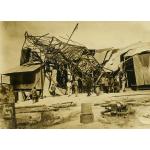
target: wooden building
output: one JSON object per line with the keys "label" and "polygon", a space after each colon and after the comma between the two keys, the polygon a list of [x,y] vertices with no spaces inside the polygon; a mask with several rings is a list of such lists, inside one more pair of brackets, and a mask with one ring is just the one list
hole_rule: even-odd
{"label": "wooden building", "polygon": [[2,74],[10,77],[10,83],[13,87],[15,91],[29,91],[35,86],[38,91],[43,91],[44,81],[44,67],[39,64],[26,65],[28,64],[20,66],[19,66],[15,68],[11,69],[4,73]]}

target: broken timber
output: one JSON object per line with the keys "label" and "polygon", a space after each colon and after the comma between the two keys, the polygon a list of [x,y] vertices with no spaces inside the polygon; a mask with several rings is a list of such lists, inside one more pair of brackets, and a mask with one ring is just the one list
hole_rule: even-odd
{"label": "broken timber", "polygon": [[26,113],[41,112],[46,112],[53,111],[57,111],[61,108],[73,107],[77,105],[73,102],[65,102],[63,103],[52,104],[51,106],[42,105],[32,106],[19,106],[15,108],[16,112],[16,114],[22,113]]}

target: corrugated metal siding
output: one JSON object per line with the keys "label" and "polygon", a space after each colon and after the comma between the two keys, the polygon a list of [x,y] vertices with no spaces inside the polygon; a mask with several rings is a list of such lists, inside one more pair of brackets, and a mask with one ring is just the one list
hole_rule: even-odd
{"label": "corrugated metal siding", "polygon": [[[141,55],[136,55],[133,57],[134,65],[135,74],[136,78],[136,82],[137,86],[144,85],[150,85],[150,55],[148,54],[145,54]],[[144,59],[141,58],[146,56],[146,55],[148,56],[146,60],[146,58],[143,60],[146,62],[142,63],[144,62],[140,61]],[[145,65],[144,63],[145,63],[147,64]]]}

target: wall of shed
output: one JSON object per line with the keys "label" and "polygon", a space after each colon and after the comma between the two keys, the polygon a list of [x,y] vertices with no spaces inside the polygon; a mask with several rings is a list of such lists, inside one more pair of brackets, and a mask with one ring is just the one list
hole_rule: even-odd
{"label": "wall of shed", "polygon": [[45,81],[44,73],[44,69],[42,69],[42,77],[41,74],[41,70],[39,70],[36,72],[35,79],[36,89],[43,89],[44,85],[44,79]]}
{"label": "wall of shed", "polygon": [[137,86],[146,85],[150,85],[150,53],[146,54],[137,55],[133,56],[134,66],[135,73],[136,79],[136,84]]}
{"label": "wall of shed", "polygon": [[[13,81],[13,75],[11,75],[11,84],[13,84],[15,90],[31,90],[36,84],[36,89],[39,90],[43,89],[44,83],[44,69],[42,69],[42,79],[41,77],[41,71],[39,68],[38,70],[31,73],[34,77],[33,80],[33,82],[31,83],[26,83],[23,81],[17,84],[14,84]],[[22,76],[21,72],[19,75],[20,76]],[[32,76],[27,77],[29,78]],[[41,81],[42,80],[42,83]]]}

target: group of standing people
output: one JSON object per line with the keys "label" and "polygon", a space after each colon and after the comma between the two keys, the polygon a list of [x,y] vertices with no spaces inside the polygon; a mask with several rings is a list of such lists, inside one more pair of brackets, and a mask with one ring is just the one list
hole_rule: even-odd
{"label": "group of standing people", "polygon": [[[105,93],[114,93],[123,92],[125,91],[126,81],[126,76],[124,72],[120,71],[115,75],[113,75],[109,73],[103,73],[99,81],[95,86],[94,84],[94,80],[93,78],[89,76],[85,76],[85,78],[83,79],[79,77],[76,77],[72,78],[72,75],[68,76],[68,80],[66,83],[65,90],[66,88],[66,96],[67,94],[69,98],[72,94],[75,94],[76,98],[78,95],[78,93],[82,93],[86,92],[88,97],[89,96],[94,92],[98,95],[102,92]],[[32,98],[34,102],[36,102],[38,101],[38,97],[37,92],[35,86],[31,91]],[[58,86],[54,83],[52,83],[50,89],[50,93],[52,96],[56,96],[56,86]]]}
{"label": "group of standing people", "polygon": [[82,93],[86,92],[88,97],[89,96],[90,96],[92,92],[93,84],[92,79],[89,77],[87,77],[86,80],[82,81],[79,77],[79,79],[75,79],[74,81],[69,81],[67,82],[67,86],[66,91],[68,92],[66,92],[68,95],[69,96],[74,93],[77,98],[78,94],[78,93]]}
{"label": "group of standing people", "polygon": [[[69,97],[73,94],[75,94],[76,98],[78,95],[78,93],[82,93],[86,92],[88,97],[89,96],[95,91],[96,94],[99,95],[98,92],[102,91],[104,93],[113,93],[124,92],[125,90],[126,82],[126,78],[125,73],[121,72],[119,72],[116,76],[112,76],[109,74],[103,74],[100,80],[97,84],[98,85],[93,85],[93,81],[91,77],[85,77],[87,78],[83,81],[78,79],[72,80],[68,80],[66,84],[66,93],[68,96]],[[55,96],[56,95],[55,90],[56,90],[56,86],[52,84],[51,89],[51,95]],[[98,89],[99,87],[99,91]]]}
{"label": "group of standing people", "polygon": [[101,77],[98,83],[97,82],[95,86],[95,80],[93,76],[89,76],[85,75],[85,77],[74,77],[71,73],[69,69],[64,67],[60,67],[57,71],[57,79],[56,83],[51,84],[50,89],[50,93],[52,96],[56,96],[56,86],[66,89],[66,95],[70,96],[74,93],[77,98],[79,92],[80,93],[87,93],[87,96],[90,96],[94,91],[98,96],[97,92],[102,93],[100,92],[107,93],[114,93],[123,92],[125,91],[126,81],[126,77],[125,72],[124,72],[120,70],[117,74],[109,73],[104,72]]}
{"label": "group of standing people", "polygon": [[67,82],[66,93],[68,96],[72,96],[71,95],[73,92],[77,98],[78,95],[78,91],[79,93],[78,88],[78,82],[79,81],[75,80],[71,82],[70,80]]}
{"label": "group of standing people", "polygon": [[101,90],[105,93],[113,93],[124,92],[125,90],[126,82],[126,78],[125,73],[120,71],[116,76],[114,76],[107,74],[103,74],[102,78],[101,76],[100,84],[101,86],[100,85]]}

